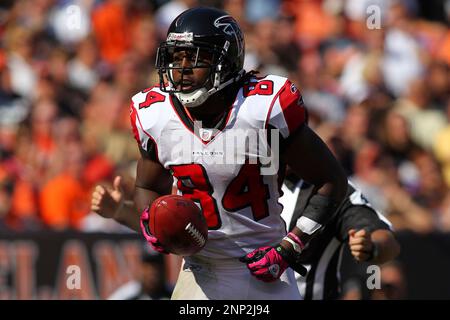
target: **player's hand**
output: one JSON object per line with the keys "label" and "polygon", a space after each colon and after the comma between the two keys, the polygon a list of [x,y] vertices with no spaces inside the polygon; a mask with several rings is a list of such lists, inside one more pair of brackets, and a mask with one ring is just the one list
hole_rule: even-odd
{"label": "player's hand", "polygon": [[262,247],[255,250],[244,256],[239,259],[241,262],[246,263],[248,268],[253,276],[265,282],[272,282],[278,279],[288,267],[292,267],[297,272],[303,276],[306,276],[306,269],[301,264],[294,262],[295,259],[288,257],[292,257],[293,253],[283,247],[280,244],[274,247]]}
{"label": "player's hand", "polygon": [[124,193],[121,185],[122,177],[116,176],[113,183],[113,188],[107,187],[101,185],[97,185],[93,192],[91,200],[91,210],[96,213],[103,217],[108,218],[114,218],[122,206],[124,202]]}
{"label": "player's hand", "polygon": [[373,256],[374,244],[371,239],[370,233],[364,229],[358,230],[352,229],[348,231],[349,237],[348,243],[351,253],[356,260],[361,262],[370,260]]}
{"label": "player's hand", "polygon": [[248,268],[253,276],[257,277],[256,278],[265,282],[272,282],[280,278],[283,272],[288,268],[288,264],[281,256],[274,247],[261,247],[240,258],[240,261],[246,263]]}
{"label": "player's hand", "polygon": [[149,222],[149,207],[147,207],[142,213],[140,219],[140,225],[142,233],[147,241],[152,247],[155,251],[165,254],[170,253],[166,251],[156,237],[154,236],[150,233]]}

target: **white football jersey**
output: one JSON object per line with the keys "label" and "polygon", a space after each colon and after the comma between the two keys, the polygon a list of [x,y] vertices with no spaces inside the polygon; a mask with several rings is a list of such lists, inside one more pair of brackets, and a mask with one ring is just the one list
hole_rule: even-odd
{"label": "white football jersey", "polygon": [[204,257],[217,258],[239,257],[261,246],[271,246],[277,244],[287,232],[281,216],[282,206],[278,201],[280,194],[279,176],[284,172],[284,167],[278,163],[279,144],[278,133],[281,139],[286,139],[306,122],[306,113],[301,96],[297,88],[286,78],[270,75],[263,78],[253,77],[241,87],[234,102],[221,122],[214,129],[201,127],[201,123],[193,121],[182,105],[173,96],[160,90],[158,86],[147,89],[133,96],[130,113],[134,134],[142,149],[146,151],[152,149],[156,160],[173,175],[179,194],[191,199],[200,206],[208,224],[209,230],[207,245],[197,254]]}

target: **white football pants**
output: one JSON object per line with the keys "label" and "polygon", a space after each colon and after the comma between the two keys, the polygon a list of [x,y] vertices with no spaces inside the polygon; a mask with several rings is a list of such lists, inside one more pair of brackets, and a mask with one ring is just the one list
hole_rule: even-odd
{"label": "white football pants", "polygon": [[185,257],[183,261],[176,285],[173,292],[171,299],[176,300],[226,300],[230,299],[235,300],[302,300],[301,296],[299,292],[293,270],[289,267],[277,281],[269,283],[264,282],[251,275],[246,265],[236,258],[232,259],[222,259],[214,260],[196,257]]}

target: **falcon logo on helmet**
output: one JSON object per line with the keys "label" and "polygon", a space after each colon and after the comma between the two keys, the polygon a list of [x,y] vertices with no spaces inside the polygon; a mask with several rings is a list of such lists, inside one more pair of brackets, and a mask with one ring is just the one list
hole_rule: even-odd
{"label": "falcon logo on helmet", "polygon": [[243,48],[240,46],[241,42],[239,41],[239,37],[242,38],[242,35],[237,23],[235,19],[229,15],[225,15],[216,19],[214,23],[214,26],[218,28],[222,28],[222,31],[227,34],[236,38],[236,42],[238,45],[238,52],[241,52]]}
{"label": "falcon logo on helmet", "polygon": [[233,27],[234,23],[235,25],[235,20],[229,15],[224,15],[226,16],[222,16],[216,19],[214,23],[214,26],[218,28],[222,28],[223,32],[224,32],[229,35],[235,35],[236,33],[235,29]]}

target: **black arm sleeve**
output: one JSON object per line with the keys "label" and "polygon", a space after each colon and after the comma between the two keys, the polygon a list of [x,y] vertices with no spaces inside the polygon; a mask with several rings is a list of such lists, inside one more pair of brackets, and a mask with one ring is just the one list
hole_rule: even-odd
{"label": "black arm sleeve", "polygon": [[382,229],[387,230],[391,230],[388,224],[387,224],[380,219],[375,210],[368,206],[362,205],[353,205],[347,198],[346,202],[348,202],[339,210],[342,211],[338,213],[338,228],[337,232],[340,239],[340,241],[347,241],[348,235],[348,231],[351,229],[357,229],[355,230],[365,229],[370,232]]}

